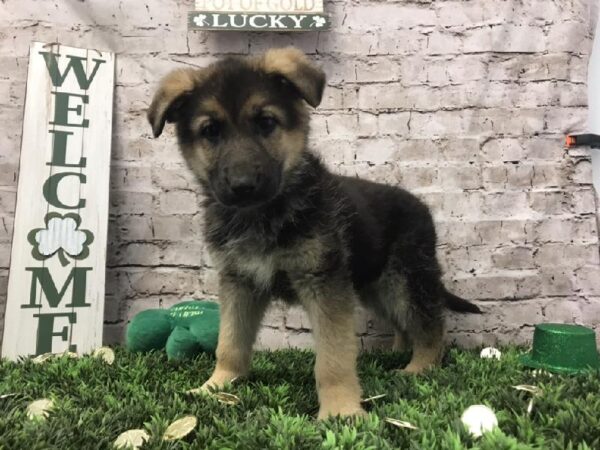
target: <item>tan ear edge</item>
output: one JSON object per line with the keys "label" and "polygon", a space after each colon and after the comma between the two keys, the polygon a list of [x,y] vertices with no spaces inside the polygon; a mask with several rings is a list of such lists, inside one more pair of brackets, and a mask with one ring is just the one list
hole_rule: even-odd
{"label": "tan ear edge", "polygon": [[268,73],[274,73],[279,74],[295,86],[308,104],[313,107],[317,107],[321,102],[326,80],[325,74],[322,70],[309,60],[305,54],[300,50],[294,47],[271,49],[265,53],[262,59],[262,67]]}
{"label": "tan ear edge", "polygon": [[147,112],[147,117],[152,129],[154,138],[160,136],[164,128],[165,123],[169,120],[169,114],[176,102],[194,90],[200,78],[201,70],[195,69],[177,69],[164,77],[161,81]]}

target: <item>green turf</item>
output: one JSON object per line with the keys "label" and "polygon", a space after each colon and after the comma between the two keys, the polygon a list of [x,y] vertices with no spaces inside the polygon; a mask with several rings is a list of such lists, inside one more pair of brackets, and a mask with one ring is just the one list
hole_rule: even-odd
{"label": "green turf", "polygon": [[[77,360],[64,357],[41,364],[0,362],[0,394],[15,393],[20,395],[0,400],[0,448],[13,450],[109,448],[121,432],[133,428],[146,428],[154,438],[143,448],[249,449],[444,449],[477,448],[494,450],[535,448],[546,449],[600,449],[600,377],[598,372],[577,376],[534,377],[517,364],[518,349],[505,349],[502,360],[481,360],[476,352],[451,350],[440,368],[418,377],[399,374],[392,370],[404,362],[404,356],[391,353],[373,353],[360,356],[359,369],[365,395],[387,394],[369,406],[369,417],[355,421],[336,419],[320,422],[315,419],[317,401],[312,372],[313,353],[294,350],[256,354],[249,378],[227,389],[242,399],[235,407],[222,404],[213,398],[189,397],[184,391],[199,386],[208,377],[214,362],[210,357],[200,357],[186,364],[167,362],[165,354],[135,355],[118,348],[114,366],[88,357]],[[485,403],[496,411],[500,429],[477,440],[471,438],[461,426],[460,415],[468,405]],[[185,415],[195,415],[199,421],[196,430],[184,440],[172,443],[161,442],[160,437],[169,423]],[[26,419],[26,406],[37,398],[52,398],[57,406],[46,421],[38,422]],[[543,390],[529,417],[526,412],[529,394],[511,388],[519,384],[535,384]],[[387,417],[408,421],[418,426],[419,430],[399,429],[383,421]]]}

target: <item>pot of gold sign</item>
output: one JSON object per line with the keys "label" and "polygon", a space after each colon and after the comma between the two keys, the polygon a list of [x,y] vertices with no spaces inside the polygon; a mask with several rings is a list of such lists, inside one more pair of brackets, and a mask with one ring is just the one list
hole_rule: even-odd
{"label": "pot of gold sign", "polygon": [[209,11],[232,12],[314,12],[323,12],[323,0],[196,0],[195,5],[196,10]]}

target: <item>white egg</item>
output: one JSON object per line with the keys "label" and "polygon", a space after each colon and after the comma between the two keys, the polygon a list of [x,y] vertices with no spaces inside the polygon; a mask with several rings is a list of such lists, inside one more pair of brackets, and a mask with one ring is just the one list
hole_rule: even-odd
{"label": "white egg", "polygon": [[488,407],[484,405],[472,405],[465,410],[461,416],[461,420],[471,434],[476,437],[480,437],[484,433],[492,430],[497,427],[498,423],[495,413]]}
{"label": "white egg", "polygon": [[483,349],[482,349],[480,353],[480,358],[488,359],[495,358],[499,360],[501,357],[501,352],[497,349],[493,347],[487,347]]}

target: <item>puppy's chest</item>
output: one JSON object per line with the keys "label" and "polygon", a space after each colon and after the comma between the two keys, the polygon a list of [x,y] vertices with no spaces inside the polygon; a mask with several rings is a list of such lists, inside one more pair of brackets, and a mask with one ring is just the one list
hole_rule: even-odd
{"label": "puppy's chest", "polygon": [[231,245],[213,249],[212,253],[220,270],[227,270],[250,278],[259,286],[263,288],[269,288],[275,280],[275,275],[279,272],[284,272],[293,277],[302,276],[303,274],[317,271],[322,263],[326,248],[318,238],[308,238],[287,249],[278,247],[266,251],[257,246],[248,243]]}
{"label": "puppy's chest", "polygon": [[266,287],[270,285],[275,274],[278,269],[284,262],[281,258],[277,258],[272,254],[260,254],[243,251],[234,251],[228,255],[226,264],[228,268],[242,275],[249,277],[259,286]]}

